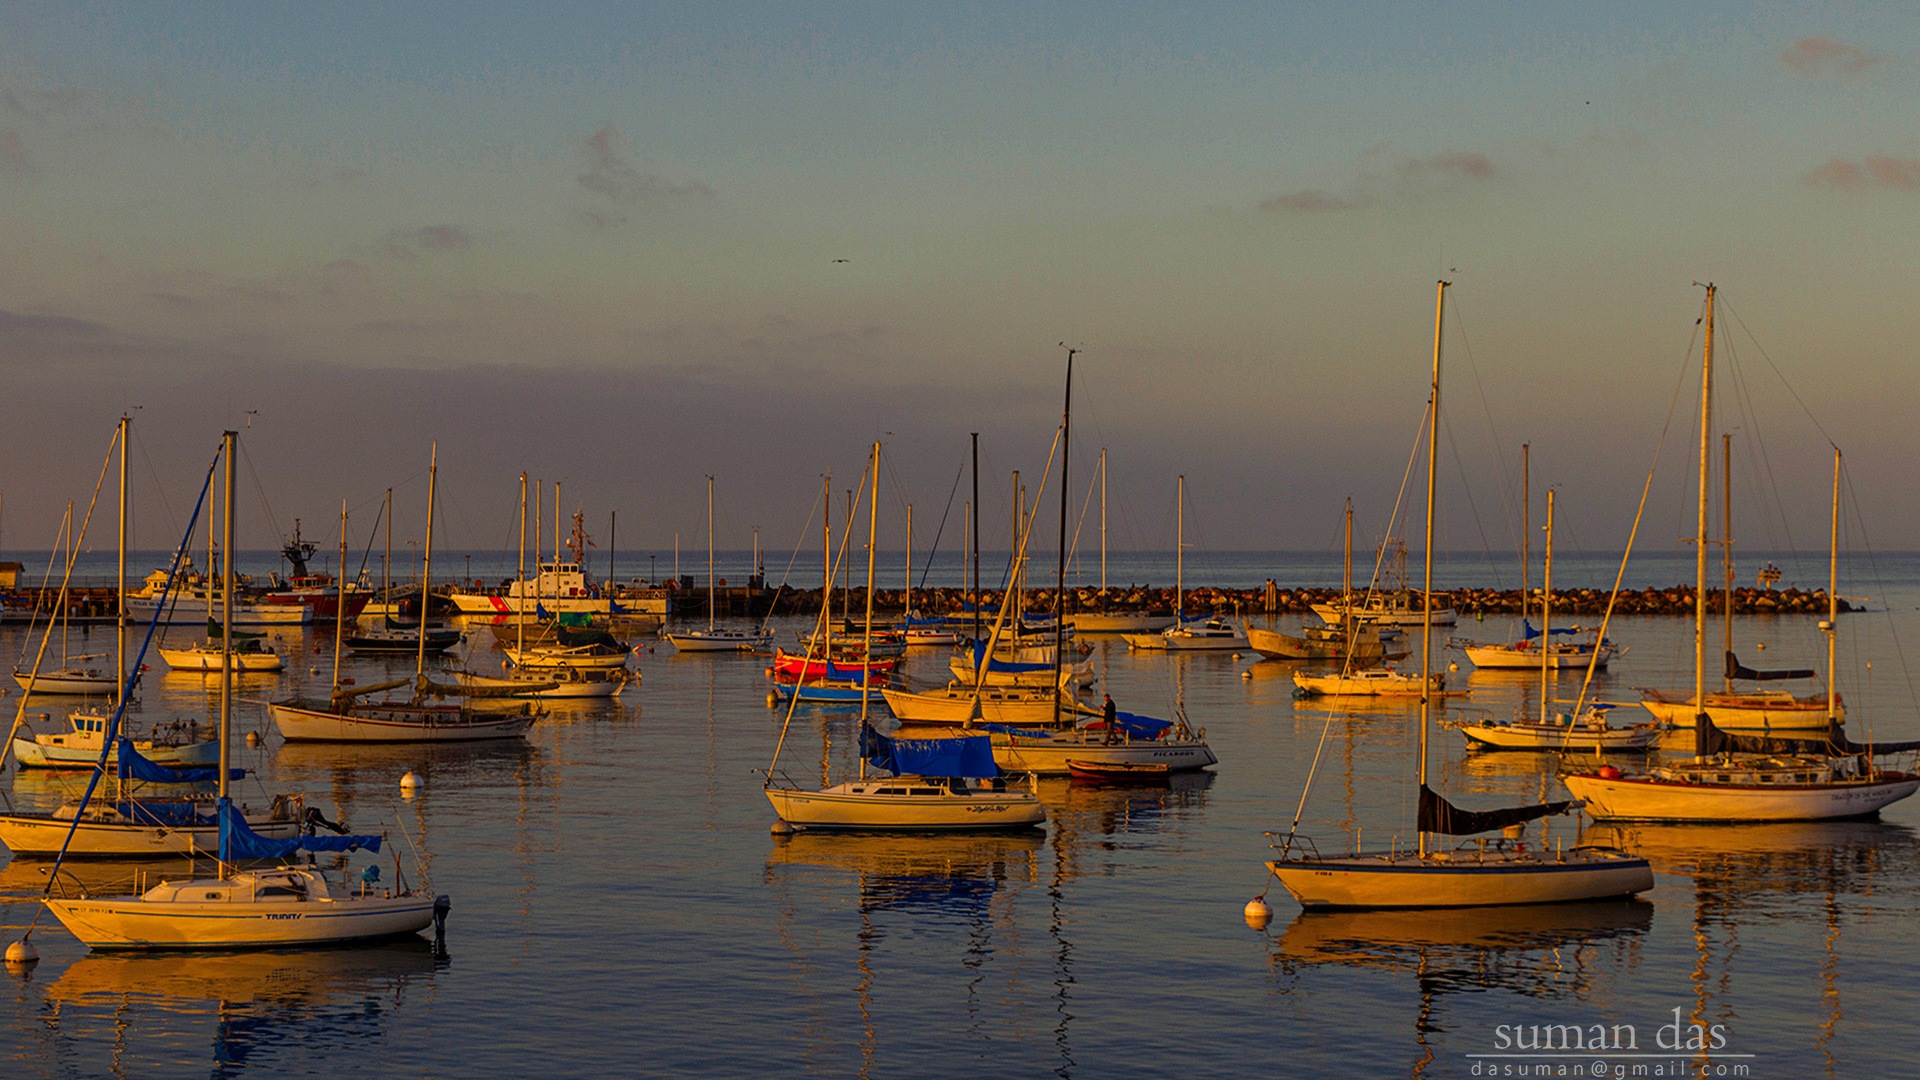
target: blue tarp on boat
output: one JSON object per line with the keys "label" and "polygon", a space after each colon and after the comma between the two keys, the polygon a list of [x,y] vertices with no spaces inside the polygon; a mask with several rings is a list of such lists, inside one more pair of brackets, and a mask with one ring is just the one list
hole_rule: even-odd
{"label": "blue tarp on boat", "polygon": [[[123,780],[166,783],[217,782],[219,774],[217,766],[209,768],[176,768],[158,764],[138,753],[130,739],[122,737],[117,740],[117,766]],[[229,779],[241,779],[246,774],[242,768],[229,769]]]}
{"label": "blue tarp on boat", "polygon": [[[1533,626],[1529,619],[1523,619],[1524,639],[1530,641],[1542,636],[1542,632]],[[1551,635],[1568,635],[1581,632],[1577,627],[1567,627],[1565,628],[1552,628],[1546,632]]]}
{"label": "blue tarp on boat", "polygon": [[943,777],[989,778],[1000,775],[994,761],[990,738],[984,735],[914,739],[903,739],[886,736],[867,725],[862,730],[862,753],[872,765],[895,773]]}
{"label": "blue tarp on boat", "polygon": [[362,835],[318,836],[301,836],[284,840],[278,840],[262,837],[252,831],[230,799],[222,799],[219,805],[219,858],[226,862],[285,859],[301,849],[311,852],[349,852],[363,848],[378,853],[383,837]]}

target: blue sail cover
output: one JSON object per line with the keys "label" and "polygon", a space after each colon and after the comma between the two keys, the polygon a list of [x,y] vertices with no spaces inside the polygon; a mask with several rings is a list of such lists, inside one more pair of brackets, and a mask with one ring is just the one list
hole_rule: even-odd
{"label": "blue sail cover", "polygon": [[[217,782],[219,774],[217,766],[209,768],[178,768],[162,765],[144,757],[136,751],[131,740],[121,736],[117,741],[117,755],[118,769],[123,780],[165,783]],[[242,768],[229,769],[229,779],[242,779],[246,773]]]}
{"label": "blue sail cover", "polygon": [[1173,726],[1171,721],[1133,713],[1117,712],[1115,720],[1115,726],[1132,738],[1152,740],[1160,738],[1168,732]]}
{"label": "blue sail cover", "polygon": [[[1524,639],[1530,641],[1542,636],[1542,632],[1534,627],[1528,619],[1523,619]],[[1568,635],[1580,632],[1578,628],[1572,627],[1565,628],[1551,628],[1546,633],[1550,635]]]}
{"label": "blue sail cover", "polygon": [[985,735],[915,739],[890,738],[865,724],[862,733],[862,753],[872,765],[895,773],[943,777],[988,778],[997,776],[999,771],[994,762],[990,738]]}
{"label": "blue sail cover", "polygon": [[301,849],[311,852],[348,852],[362,848],[378,853],[383,837],[360,835],[324,836],[301,836],[284,840],[278,840],[262,837],[252,831],[230,799],[222,799],[219,805],[219,860],[226,862],[285,859]]}

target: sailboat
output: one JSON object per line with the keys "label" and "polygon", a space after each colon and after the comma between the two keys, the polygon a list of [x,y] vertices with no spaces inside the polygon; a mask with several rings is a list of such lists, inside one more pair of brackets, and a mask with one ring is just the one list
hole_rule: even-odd
{"label": "sailboat", "polygon": [[[1601,640],[1596,633],[1592,640],[1571,640],[1584,632],[1575,627],[1553,628],[1550,623],[1551,601],[1551,561],[1553,492],[1549,492],[1547,535],[1546,574],[1541,601],[1541,627],[1536,629],[1527,617],[1527,543],[1531,524],[1525,520],[1530,506],[1527,484],[1523,479],[1522,580],[1521,600],[1522,616],[1522,635],[1515,642],[1487,643],[1455,639],[1448,643],[1460,647],[1477,669],[1523,670],[1604,669],[1618,651],[1611,641]],[[1523,478],[1526,474],[1527,446],[1523,445]],[[1555,637],[1565,637],[1570,640],[1556,641]]]}
{"label": "sailboat", "polygon": [[[1421,721],[1417,769],[1419,790],[1417,847],[1325,856],[1296,832],[1305,797],[1291,829],[1279,840],[1279,855],[1267,864],[1274,876],[1306,908],[1405,908],[1552,903],[1630,895],[1653,887],[1653,876],[1647,860],[1609,849],[1546,850],[1525,845],[1519,834],[1525,822],[1569,810],[1573,804],[1565,802],[1474,812],[1455,807],[1428,786],[1428,749],[1432,690],[1421,696]],[[1432,568],[1440,396],[1441,334],[1446,281],[1437,286],[1435,339],[1428,428],[1427,510],[1421,646],[1423,683],[1432,662]],[[1432,835],[1464,836],[1496,829],[1507,831],[1501,839],[1472,841],[1451,851],[1434,849]]]}
{"label": "sailboat", "polygon": [[[1642,688],[1642,705],[1659,720],[1674,726],[1690,726],[1696,711],[1704,711],[1719,729],[1817,735],[1828,728],[1830,707],[1833,719],[1845,722],[1845,707],[1841,695],[1824,693],[1798,694],[1782,689],[1736,688],[1735,681],[1758,682],[1816,679],[1819,673],[1810,668],[1757,670],[1742,665],[1733,649],[1732,622],[1734,598],[1734,577],[1732,561],[1731,436],[1723,434],[1723,564],[1726,583],[1723,608],[1724,682],[1720,690],[1705,693],[1703,710],[1695,710],[1696,697],[1690,692]],[[1778,569],[1770,570],[1777,581]]]}
{"label": "sailboat", "polygon": [[[1490,749],[1626,751],[1649,749],[1662,727],[1656,720],[1618,728],[1609,723],[1608,714],[1614,706],[1595,703],[1576,716],[1550,713],[1551,674],[1562,666],[1551,646],[1530,649],[1540,673],[1540,713],[1538,719],[1517,719],[1511,722],[1492,721],[1460,725],[1460,731],[1472,747]],[[1542,634],[1551,633],[1550,606],[1552,583],[1553,526],[1555,497],[1550,489],[1547,504],[1546,543],[1542,610]],[[1587,651],[1589,671],[1604,666],[1604,658],[1591,650]]]}
{"label": "sailboat", "polygon": [[1130,648],[1141,650],[1221,650],[1246,648],[1249,642],[1242,629],[1230,620],[1217,615],[1205,616],[1190,620],[1184,614],[1183,575],[1184,557],[1184,474],[1177,479],[1177,523],[1175,622],[1157,634],[1128,633],[1122,636]]}
{"label": "sailboat", "polygon": [[765,648],[772,641],[772,632],[762,627],[746,630],[735,628],[717,628],[715,624],[717,597],[715,574],[713,475],[707,478],[708,568],[708,617],[706,630],[695,629],[669,633],[665,635],[679,652],[752,651]]}
{"label": "sailboat", "polygon": [[[459,688],[436,688],[425,675],[425,657],[430,648],[425,635],[415,635],[415,692],[410,698],[359,702],[361,696],[409,685],[410,680],[396,680],[346,691],[339,682],[337,654],[333,687],[328,699],[294,698],[268,703],[269,714],[286,741],[357,742],[449,742],[521,737],[545,713],[534,709],[531,702],[522,702],[518,708],[477,709],[464,702],[446,703],[427,701],[428,693],[459,694]],[[428,607],[437,465],[437,443],[430,459],[427,511],[420,604],[423,616]]]}
{"label": "sailboat", "polygon": [[[1301,634],[1295,635],[1243,624],[1250,648],[1267,658],[1337,660],[1360,664],[1373,664],[1389,658],[1386,636],[1377,624],[1346,615],[1336,622],[1322,621],[1320,625],[1303,625]],[[1343,563],[1343,600],[1351,598],[1353,510],[1350,498],[1345,509],[1345,555]],[[1403,656],[1406,650],[1401,649],[1392,656]],[[1397,639],[1401,631],[1388,631]]]}
{"label": "sailboat", "polygon": [[[69,604],[68,592],[79,542],[70,542],[73,525],[73,507],[70,500],[59,533],[59,547],[67,556],[61,587],[54,601],[58,611],[57,615],[50,611],[39,652],[31,669],[23,673],[16,664],[13,674],[15,681],[27,694],[62,695],[112,694],[119,685],[119,672],[107,672],[98,667],[84,666],[77,662],[96,659],[97,655],[68,655]],[[40,668],[57,621],[60,629],[61,657],[59,670],[42,672]],[[37,623],[40,608],[37,603],[33,617]],[[80,532],[83,539],[86,531],[83,523]],[[52,567],[51,561],[47,572],[50,580]]]}
{"label": "sailboat", "polygon": [[[1690,761],[1654,767],[1631,776],[1611,766],[1563,777],[1568,789],[1585,801],[1588,814],[1598,820],[1743,821],[1820,820],[1867,816],[1920,790],[1920,776],[1877,768],[1874,755],[1920,749],[1920,743],[1854,744],[1841,734],[1832,679],[1836,647],[1835,632],[1841,453],[1835,448],[1828,593],[1829,611],[1820,628],[1827,637],[1828,722],[1822,738],[1794,740],[1732,736],[1721,732],[1703,708],[1694,714],[1695,755]],[[1705,703],[1705,639],[1713,321],[1714,285],[1706,285],[1696,563],[1694,700]]]}
{"label": "sailboat", "polygon": [[[151,798],[141,794],[152,784],[197,783],[214,779],[211,770],[188,767],[202,762],[208,742],[194,737],[178,739],[171,750],[160,747],[151,760],[125,732],[126,711],[145,645],[130,664],[118,659],[115,667],[123,673],[112,712],[106,716],[76,715],[71,742],[92,748],[94,773],[82,798],[65,803],[51,812],[8,812],[0,815],[0,841],[17,856],[52,857],[65,852],[76,856],[106,858],[148,857],[208,851],[217,843],[219,823],[202,799],[183,797]],[[307,822],[309,813],[302,798],[278,794],[264,811],[239,810],[259,833],[280,838],[296,835]],[[124,579],[127,513],[126,448],[131,419],[123,416],[115,438],[121,450],[119,576]],[[198,502],[173,564],[176,568],[186,564],[185,552],[205,501]],[[111,763],[114,773],[113,798],[96,800],[90,797]],[[67,747],[46,745],[36,738],[29,753],[57,754]],[[126,655],[124,610],[117,631],[116,655]],[[17,737],[25,711],[24,698],[12,731]],[[10,738],[7,745],[17,752],[24,748],[22,739]],[[158,592],[163,608],[171,577]],[[158,621],[148,622],[149,644]]]}
{"label": "sailboat", "polygon": [[[1075,612],[1067,617],[1068,624],[1081,633],[1127,633],[1152,634],[1164,630],[1175,623],[1177,616],[1146,613],[1148,612],[1102,611],[1096,612]],[[1108,576],[1107,449],[1102,447],[1098,460],[1100,495],[1101,578],[1099,595],[1103,602],[1110,596]]]}
{"label": "sailboat", "polygon": [[[415,933],[444,918],[450,906],[448,897],[410,890],[403,881],[380,887],[378,866],[368,866],[357,889],[334,888],[317,867],[286,865],[253,871],[235,868],[240,861],[287,858],[300,850],[315,852],[379,851],[384,838],[370,835],[302,836],[276,841],[255,834],[230,800],[226,763],[232,701],[232,668],[223,666],[220,715],[221,749],[218,800],[218,866],[215,878],[163,881],[133,896],[73,899],[44,897],[45,906],[84,944],[93,949],[238,948],[331,944]],[[224,596],[233,596],[233,431],[224,435],[226,502]]]}
{"label": "sailboat", "polygon": [[[791,702],[763,791],[781,822],[795,829],[954,831],[1036,826],[1045,822],[1045,813],[1032,780],[1025,788],[1009,785],[996,766],[990,740],[984,735],[905,738],[885,735],[873,728],[867,715],[872,690],[862,687],[859,773],[857,778],[814,790],[791,782],[776,785],[779,759],[798,698]],[[872,634],[873,555],[877,542],[877,501],[880,443],[874,443],[870,463],[869,556],[866,627]],[[823,595],[822,627],[831,621],[831,575]],[[868,764],[892,774],[885,777],[868,777]]]}

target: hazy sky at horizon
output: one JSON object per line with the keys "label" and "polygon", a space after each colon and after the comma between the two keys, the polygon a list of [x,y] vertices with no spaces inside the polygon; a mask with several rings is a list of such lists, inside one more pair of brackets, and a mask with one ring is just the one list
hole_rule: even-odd
{"label": "hazy sky at horizon", "polygon": [[1005,531],[1012,469],[1036,487],[1060,413],[1065,341],[1075,347],[1073,501],[1083,506],[1095,453],[1109,447],[1114,546],[1171,547],[1175,475],[1187,476],[1187,542],[1218,548],[1332,548],[1350,495],[1363,545],[1386,529],[1425,409],[1436,278],[1451,279],[1442,459],[1445,546],[1515,549],[1520,443],[1530,442],[1536,523],[1549,484],[1570,544],[1618,549],[1657,454],[1661,465],[1641,543],[1669,549],[1691,526],[1701,280],[1721,286],[1719,431],[1735,432],[1737,532],[1761,545],[1825,546],[1830,441],[1844,448],[1859,508],[1848,529],[1879,548],[1920,548],[1920,503],[1900,497],[1916,466],[1913,268],[1920,189],[1920,9],[1888,4],[1208,4],[134,4],[0,6],[0,371],[4,384],[1,548],[48,548],[66,500],[88,498],[117,416],[134,410],[138,545],[166,546],[224,427],[244,428],[243,547],[271,547],[296,516],[325,545],[343,499],[361,532],[387,486],[401,488],[395,528],[419,530],[429,445],[440,448],[438,544],[487,549],[511,538],[521,471],[554,483],[597,533],[617,509],[622,548],[704,543],[706,475],[716,476],[722,547],[789,547],[806,532],[825,473],[841,502],[874,438],[887,443],[881,526],[897,537],[903,502],[937,519],[980,431],[985,532]]}

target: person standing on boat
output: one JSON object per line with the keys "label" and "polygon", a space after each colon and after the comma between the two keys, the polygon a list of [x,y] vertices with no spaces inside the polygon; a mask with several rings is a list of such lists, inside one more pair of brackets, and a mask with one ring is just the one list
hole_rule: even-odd
{"label": "person standing on boat", "polygon": [[1105,731],[1105,743],[1112,744],[1119,741],[1119,730],[1117,724],[1117,707],[1109,694],[1103,694],[1103,703],[1102,712]]}

